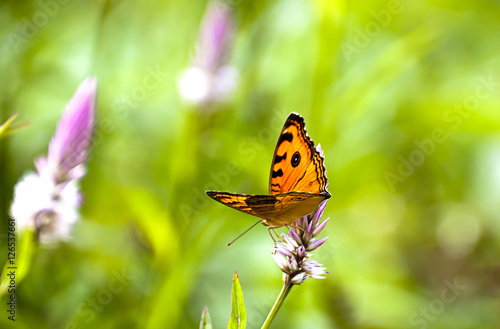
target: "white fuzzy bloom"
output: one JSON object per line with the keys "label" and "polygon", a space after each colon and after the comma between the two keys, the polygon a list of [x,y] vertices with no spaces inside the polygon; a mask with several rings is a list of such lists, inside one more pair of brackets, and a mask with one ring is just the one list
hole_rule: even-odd
{"label": "white fuzzy bloom", "polygon": [[14,189],[14,199],[10,210],[12,217],[16,219],[17,224],[20,231],[28,229],[37,231],[39,241],[43,243],[48,243],[69,238],[71,228],[78,219],[78,209],[80,202],[80,198],[76,179],[64,184],[55,185],[53,181],[46,176],[41,176],[35,173],[30,173],[23,177],[23,179],[17,183]]}
{"label": "white fuzzy bloom", "polygon": [[200,68],[196,67],[188,67],[182,74],[178,81],[178,85],[179,91],[183,99],[190,103],[198,104],[208,100],[210,94],[211,82],[211,78],[210,74]]}
{"label": "white fuzzy bloom", "polygon": [[53,182],[45,177],[41,177],[33,172],[23,177],[22,180],[17,183],[14,189],[14,200],[11,206],[10,212],[17,222],[17,226],[19,230],[31,229],[35,229],[35,223],[34,219],[38,213],[44,210],[53,208],[53,202],[51,196],[53,192],[54,188]]}
{"label": "white fuzzy bloom", "polygon": [[229,66],[225,66],[219,69],[215,72],[211,72],[199,67],[191,66],[184,70],[178,80],[178,87],[181,97],[188,103],[197,105],[199,104],[216,102],[226,98],[235,90],[238,83],[239,77],[238,71],[233,67]]}

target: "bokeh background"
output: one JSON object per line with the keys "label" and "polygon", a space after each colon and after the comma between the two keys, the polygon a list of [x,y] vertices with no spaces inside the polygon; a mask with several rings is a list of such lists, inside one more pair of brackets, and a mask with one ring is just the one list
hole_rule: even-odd
{"label": "bokeh background", "polygon": [[[52,247],[37,246],[27,275],[18,285],[17,319],[14,326],[2,310],[1,328],[197,328],[203,306],[207,305],[215,329],[225,327],[229,318],[232,271],[238,271],[247,308],[248,328],[260,328],[282,286],[281,273],[269,253],[273,243],[264,226],[258,226],[229,248],[224,245],[253,223],[253,218],[220,205],[204,195],[206,189],[254,194],[266,194],[270,164],[278,134],[287,115],[294,110],[305,117],[308,134],[323,147],[332,196],[323,215],[331,220],[321,235],[330,237],[314,256],[330,271],[325,280],[310,279],[292,291],[275,320],[273,328],[500,328],[500,3],[496,1],[322,1],[288,0],[265,2],[235,0],[224,4],[202,1],[86,1],[74,0],[2,1],[0,5],[0,122],[18,111],[17,123],[29,119],[30,125],[0,140],[0,218],[6,224],[14,186],[24,173],[34,170],[33,159],[45,152],[65,104],[86,76],[98,77],[97,131],[82,190],[86,199],[71,240]],[[223,23],[211,27],[209,16],[215,12]],[[0,226],[1,243],[6,245],[6,225]],[[8,251],[0,253],[2,265]]]}

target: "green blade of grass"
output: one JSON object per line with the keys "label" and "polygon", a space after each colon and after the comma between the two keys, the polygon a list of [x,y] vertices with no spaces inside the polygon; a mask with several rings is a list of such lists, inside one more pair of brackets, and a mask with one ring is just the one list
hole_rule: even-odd
{"label": "green blade of grass", "polygon": [[9,126],[12,122],[17,116],[17,112],[10,117],[4,123],[0,125],[0,136],[1,136],[7,132],[8,132],[8,130]]}
{"label": "green blade of grass", "polygon": [[232,305],[231,316],[229,320],[227,328],[230,329],[244,329],[246,326],[246,310],[244,304],[243,294],[237,273],[235,271],[233,276],[232,297]]}
{"label": "green blade of grass", "polygon": [[212,326],[209,313],[207,308],[206,305],[203,309],[201,319],[199,328],[202,329],[212,329]]}
{"label": "green blade of grass", "polygon": [[0,138],[14,132],[18,130],[26,127],[30,125],[30,124],[29,120],[24,120],[19,122],[13,123],[17,116],[17,112],[10,117],[4,123],[0,125]]}

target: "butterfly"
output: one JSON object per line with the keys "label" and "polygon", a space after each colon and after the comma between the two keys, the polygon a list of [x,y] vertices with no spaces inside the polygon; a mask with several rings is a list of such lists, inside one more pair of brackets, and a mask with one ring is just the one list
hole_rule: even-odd
{"label": "butterfly", "polygon": [[268,230],[279,228],[290,225],[297,220],[316,211],[321,203],[328,199],[332,195],[326,190],[328,185],[322,152],[319,145],[315,148],[313,140],[306,134],[304,117],[292,111],[285,122],[278,139],[272,162],[269,183],[269,195],[250,195],[211,191],[206,191],[207,195],[213,199],[229,207],[260,218],[263,225],[268,226]]}

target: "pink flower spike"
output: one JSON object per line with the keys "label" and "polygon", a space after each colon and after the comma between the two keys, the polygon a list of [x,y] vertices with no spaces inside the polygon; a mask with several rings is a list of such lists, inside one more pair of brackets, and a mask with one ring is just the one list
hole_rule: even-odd
{"label": "pink flower spike", "polygon": [[311,259],[312,255],[310,252],[323,245],[327,238],[322,238],[317,240],[317,236],[327,223],[328,219],[320,223],[321,217],[322,216],[327,202],[325,201],[320,205],[316,211],[295,221],[292,228],[287,226],[289,230],[288,234],[281,233],[281,239],[275,245],[273,249],[273,256],[276,260],[277,254],[286,260],[286,266],[277,261],[278,265],[282,271],[285,283],[291,283],[297,285],[302,283],[308,278],[325,278],[321,276],[327,273],[322,265],[316,261]]}
{"label": "pink flower spike", "polygon": [[57,181],[62,181],[81,178],[84,174],[84,170],[82,166],[87,159],[87,155],[91,144],[91,140],[94,127],[95,107],[95,103],[97,83],[95,78],[89,77],[80,85],[66,107],[63,115],[57,126],[56,131],[49,145],[47,160],[45,162],[45,166],[43,160],[37,160],[37,169],[44,171],[48,169]]}

